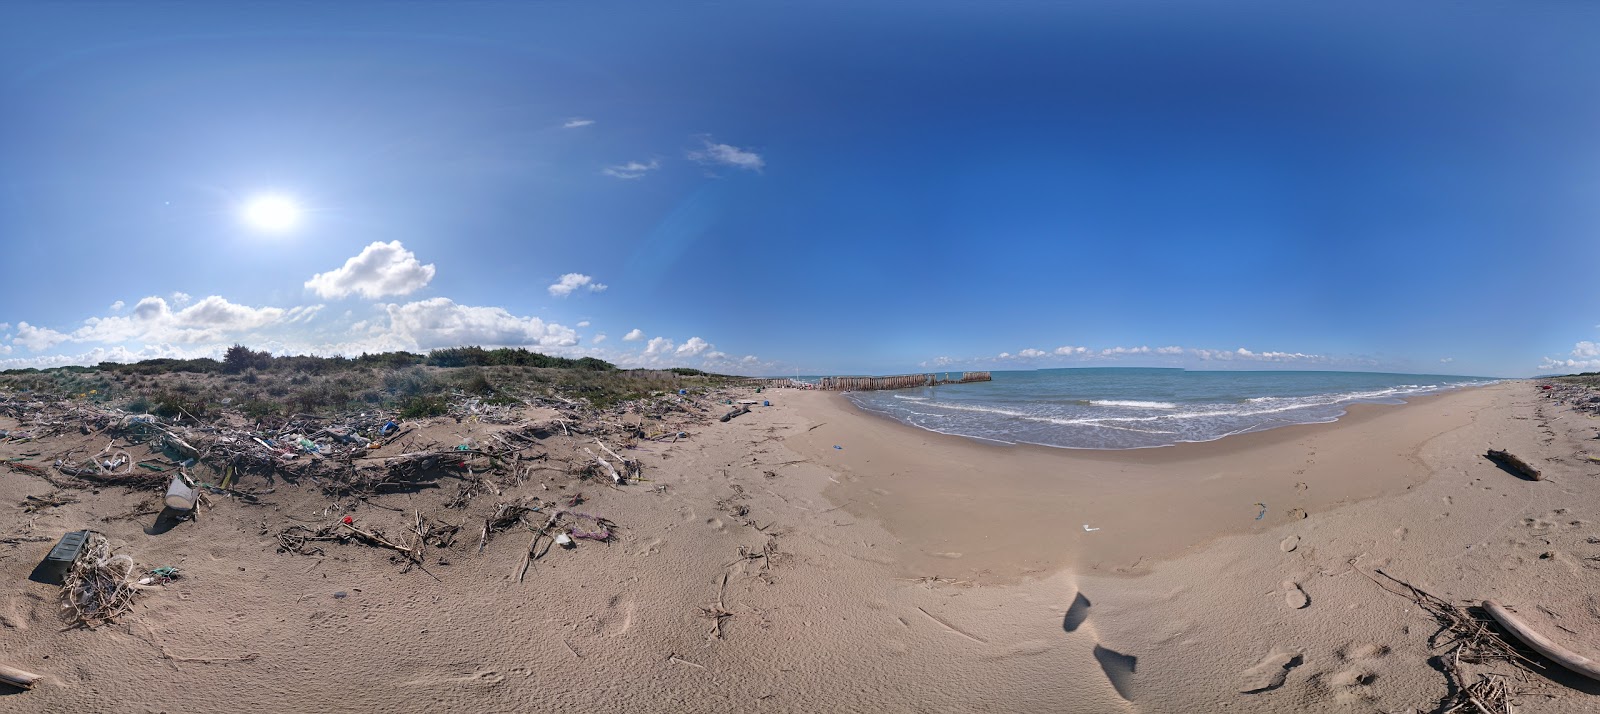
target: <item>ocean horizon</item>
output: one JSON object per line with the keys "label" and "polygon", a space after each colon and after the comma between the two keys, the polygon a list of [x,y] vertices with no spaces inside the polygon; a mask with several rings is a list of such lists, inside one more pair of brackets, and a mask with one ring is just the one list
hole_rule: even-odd
{"label": "ocean horizon", "polygon": [[1177,368],[1069,368],[993,372],[993,381],[908,389],[850,392],[845,395],[857,407],[928,431],[1008,444],[1026,444],[1075,449],[1137,449],[1207,441],[1284,426],[1336,421],[1355,403],[1400,404],[1410,397],[1496,383],[1500,378],[1447,375],[1326,371],[1202,371]]}

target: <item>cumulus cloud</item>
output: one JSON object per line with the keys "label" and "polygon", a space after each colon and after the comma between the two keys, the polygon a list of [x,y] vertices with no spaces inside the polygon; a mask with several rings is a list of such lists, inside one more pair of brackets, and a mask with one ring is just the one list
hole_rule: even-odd
{"label": "cumulus cloud", "polygon": [[703,139],[703,149],[689,151],[687,157],[702,164],[726,166],[737,169],[759,172],[764,168],[765,162],[759,154],[727,144],[714,142],[709,139]]}
{"label": "cumulus cloud", "polygon": [[644,355],[656,355],[663,354],[673,349],[674,345],[673,341],[664,337],[658,337],[648,340]]}
{"label": "cumulus cloud", "polygon": [[367,246],[356,256],[349,259],[338,269],[315,275],[303,285],[325,299],[336,299],[355,294],[371,299],[382,297],[409,294],[427,285],[435,275],[435,266],[431,264],[423,265],[411,251],[405,249],[399,240],[386,243],[374,242]]}
{"label": "cumulus cloud", "polygon": [[[261,328],[282,321],[287,311],[273,307],[252,307],[233,303],[213,294],[184,309],[174,311],[164,298],[152,296],[141,299],[127,316],[92,317],[84,321],[84,325],[71,333],[71,340],[82,342],[120,343],[125,342],[195,344],[222,340],[233,334]],[[295,308],[295,317],[303,317],[307,307]],[[322,307],[314,306],[312,314]]]}
{"label": "cumulus cloud", "polygon": [[591,292],[598,292],[606,290],[609,286],[601,283],[595,282],[591,276],[578,273],[569,273],[561,276],[558,281],[547,288],[550,294],[555,297],[566,297],[580,288],[585,288]]}
{"label": "cumulus cloud", "polygon": [[592,344],[599,345],[607,340],[607,335],[603,333],[600,333],[595,335],[592,339]]}
{"label": "cumulus cloud", "polygon": [[653,159],[647,163],[631,161],[624,164],[609,166],[602,169],[602,174],[620,179],[631,180],[641,178],[650,172],[660,168],[660,164],[658,160]]}
{"label": "cumulus cloud", "polygon": [[1197,349],[1191,350],[1192,354],[1204,361],[1255,361],[1288,362],[1305,361],[1320,362],[1329,361],[1326,356],[1306,353],[1273,351],[1258,352],[1241,347],[1234,350],[1219,350]]}
{"label": "cumulus cloud", "polygon": [[122,310],[125,306],[125,302],[121,300],[117,300],[108,307],[111,312],[116,312]]}
{"label": "cumulus cloud", "polygon": [[1445,357],[1440,359],[1440,362],[1445,364],[1452,363],[1455,358],[1453,357]]}
{"label": "cumulus cloud", "polygon": [[1017,356],[1023,358],[1036,358],[1045,356],[1047,353],[1041,350],[1031,348],[1027,348],[1020,351]]}
{"label": "cumulus cloud", "polygon": [[624,341],[636,341],[644,338],[644,334],[641,329],[635,328],[627,333],[623,338]]}
{"label": "cumulus cloud", "polygon": [[192,296],[182,291],[174,291],[171,295],[172,304],[181,307],[188,304],[192,301]]}
{"label": "cumulus cloud", "polygon": [[17,326],[17,333],[12,342],[34,351],[45,350],[68,340],[70,336],[51,329],[32,325],[25,321],[20,321]]}
{"label": "cumulus cloud", "polygon": [[514,316],[504,308],[460,305],[447,298],[439,297],[400,305],[392,304],[385,307],[390,320],[390,330],[394,336],[422,350],[467,345],[564,347],[578,344],[576,332],[570,328],[531,317]]}
{"label": "cumulus cloud", "polygon": [[692,337],[676,349],[676,354],[682,356],[698,356],[715,347],[698,336]]}
{"label": "cumulus cloud", "polygon": [[578,117],[573,117],[565,122],[562,126],[566,129],[580,128],[594,124],[595,120]]}
{"label": "cumulus cloud", "polygon": [[1176,346],[1164,346],[1166,347],[1161,347],[1154,350],[1157,354],[1170,355],[1176,355],[1181,354],[1185,351],[1182,347]]}
{"label": "cumulus cloud", "polygon": [[1147,354],[1151,352],[1150,347],[1144,346],[1130,348],[1118,346],[1119,347],[1108,348],[1101,350],[1101,356],[1109,356],[1129,354]]}
{"label": "cumulus cloud", "polygon": [[575,327],[582,328],[586,328],[590,326],[591,322],[587,320],[584,320],[577,323]]}
{"label": "cumulus cloud", "polygon": [[1557,359],[1545,357],[1539,367],[1539,371],[1552,371],[1556,370],[1571,371],[1585,371],[1600,370],[1600,342],[1588,341],[1579,341],[1566,359]]}
{"label": "cumulus cloud", "polygon": [[1084,355],[1089,351],[1087,347],[1079,346],[1062,346],[1057,348],[1053,351],[1055,355],[1061,356],[1080,355]]}

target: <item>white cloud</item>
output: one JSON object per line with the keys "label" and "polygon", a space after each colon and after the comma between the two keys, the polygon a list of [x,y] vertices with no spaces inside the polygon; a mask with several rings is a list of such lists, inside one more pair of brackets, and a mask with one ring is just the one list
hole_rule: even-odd
{"label": "white cloud", "polygon": [[435,275],[435,265],[422,263],[397,240],[386,243],[374,242],[364,248],[358,255],[347,260],[341,268],[315,275],[303,285],[325,299],[335,299],[357,294],[370,299],[388,296],[409,294],[427,285]]}
{"label": "white cloud", "polygon": [[109,310],[115,312],[122,310],[125,306],[125,302],[121,300],[118,300],[110,305]]}
{"label": "white cloud", "polygon": [[1079,346],[1062,346],[1054,349],[1054,354],[1061,356],[1078,355],[1086,354],[1089,350],[1085,347]]}
{"label": "white cloud", "polygon": [[1127,348],[1118,346],[1101,350],[1101,356],[1108,356],[1130,354],[1147,354],[1152,351],[1149,347],[1143,346],[1131,348]]}
{"label": "white cloud", "polygon": [[760,172],[765,164],[763,157],[756,153],[727,144],[713,142],[709,139],[704,139],[704,148],[700,150],[691,150],[687,155],[690,159],[703,164],[720,165],[743,170]]}
{"label": "white cloud", "polygon": [[641,329],[635,328],[626,334],[623,338],[624,341],[636,341],[644,338],[644,334]]}
{"label": "white cloud", "polygon": [[595,124],[595,120],[578,117],[573,117],[565,122],[562,126],[566,129],[579,128]]}
{"label": "white cloud", "polygon": [[709,361],[714,360],[720,361],[726,359],[728,355],[722,352],[713,350],[705,354],[705,359]]}
{"label": "white cloud", "polygon": [[5,355],[10,354],[13,350],[12,346],[0,344],[0,355]]}
{"label": "white cloud", "polygon": [[658,160],[652,159],[648,164],[636,161],[631,161],[624,164],[609,166],[602,169],[602,174],[616,178],[629,180],[641,178],[649,172],[661,168]]}
{"label": "white cloud", "polygon": [[558,281],[547,288],[550,294],[555,297],[566,297],[579,288],[585,288],[591,292],[600,292],[606,290],[609,286],[605,284],[594,282],[591,276],[578,273],[569,273],[561,276]]}
{"label": "white cloud", "polygon": [[0,322],[0,333],[10,329],[11,326],[10,323]]}
{"label": "white cloud", "polygon": [[676,349],[676,354],[682,356],[698,356],[707,351],[715,347],[696,335],[688,340]]}
{"label": "white cloud", "polygon": [[25,321],[20,321],[17,326],[17,333],[13,340],[14,343],[35,351],[47,349],[68,340],[70,336],[51,329],[32,325]]}
{"label": "white cloud", "polygon": [[664,337],[658,337],[649,339],[644,355],[656,355],[663,354],[673,349],[674,345],[673,341]]}
{"label": "white cloud", "polygon": [[1574,345],[1569,358],[1563,359],[1553,359],[1549,357],[1545,357],[1539,366],[1539,371],[1589,371],[1600,370],[1600,342],[1588,341],[1580,341]]}
{"label": "white cloud", "polygon": [[1037,349],[1029,348],[1021,350],[1018,354],[1018,357],[1027,358],[1034,358],[1046,356],[1047,352]]}
{"label": "white cloud", "polygon": [[1154,350],[1157,354],[1172,355],[1182,354],[1185,350],[1181,347],[1177,346],[1167,346],[1165,347],[1161,347]]}
{"label": "white cloud", "polygon": [[1003,352],[997,355],[997,359],[1008,359],[1012,358],[1012,354],[1008,352]]}
{"label": "white cloud", "polygon": [[262,328],[284,320],[286,314],[292,313],[295,318],[304,321],[319,310],[322,306],[298,307],[288,311],[273,307],[256,308],[233,303],[213,294],[182,310],[173,311],[164,298],[152,296],[140,300],[128,316],[91,317],[84,321],[84,325],[71,333],[71,340],[79,342],[121,343],[125,342],[194,344],[224,340],[229,335]]}
{"label": "white cloud", "polygon": [[599,345],[607,340],[607,334],[602,333],[595,335],[592,339],[592,344]]}
{"label": "white cloud", "polygon": [[400,305],[387,305],[391,334],[420,350],[470,345],[563,347],[577,345],[578,339],[575,331],[559,324],[546,323],[538,318],[514,316],[503,308],[459,305],[447,298],[439,297]]}
{"label": "white cloud", "polygon": [[577,323],[575,327],[582,328],[586,328],[590,326],[591,322],[587,320],[584,320]]}
{"label": "white cloud", "polygon": [[1330,360],[1326,356],[1306,353],[1273,351],[1257,352],[1241,347],[1234,350],[1219,350],[1197,349],[1190,350],[1194,355],[1204,361],[1233,361],[1237,360],[1248,361],[1292,362],[1304,361],[1315,362],[1325,362]]}
{"label": "white cloud", "polygon": [[186,305],[192,301],[192,296],[186,293],[179,291],[174,291],[170,297],[173,304],[180,307]]}
{"label": "white cloud", "polygon": [[1445,364],[1452,363],[1455,358],[1453,357],[1444,357],[1439,360],[1440,362]]}

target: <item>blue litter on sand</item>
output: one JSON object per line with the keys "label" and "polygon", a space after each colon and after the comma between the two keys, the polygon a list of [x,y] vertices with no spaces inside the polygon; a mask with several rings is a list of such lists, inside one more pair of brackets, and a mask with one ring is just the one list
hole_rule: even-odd
{"label": "blue litter on sand", "polygon": [[1259,506],[1261,510],[1259,514],[1255,518],[1255,520],[1261,521],[1268,509],[1265,503],[1259,503],[1259,502],[1253,505]]}
{"label": "blue litter on sand", "polygon": [[833,449],[834,448],[837,450],[842,450],[842,446],[838,445],[834,445]]}

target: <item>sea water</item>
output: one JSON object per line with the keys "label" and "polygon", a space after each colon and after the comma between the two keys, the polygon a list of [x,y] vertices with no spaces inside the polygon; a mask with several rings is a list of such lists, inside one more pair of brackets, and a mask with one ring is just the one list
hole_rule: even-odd
{"label": "sea water", "polygon": [[1318,371],[1192,371],[1180,369],[1086,368],[994,372],[992,382],[897,390],[853,392],[846,396],[859,407],[926,430],[1004,443],[1024,443],[1067,448],[1114,449],[1144,448],[1210,440],[1287,425],[1335,421],[1351,403],[1401,404],[1406,397],[1492,383],[1494,379],[1460,376]]}

